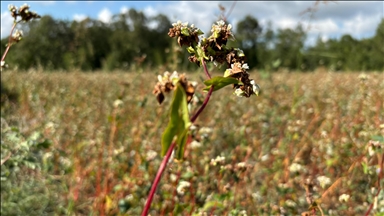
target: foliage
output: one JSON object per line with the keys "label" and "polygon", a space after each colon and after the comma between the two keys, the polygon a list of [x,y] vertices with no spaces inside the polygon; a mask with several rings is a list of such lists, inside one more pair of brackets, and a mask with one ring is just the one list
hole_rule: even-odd
{"label": "foliage", "polygon": [[34,132],[28,137],[24,136],[17,127],[10,127],[4,118],[1,118],[1,207],[1,215],[44,215],[54,213],[59,213],[62,206],[58,205],[61,198],[49,190],[61,191],[45,172],[46,168],[52,165],[49,161],[45,161],[50,153],[46,150],[51,146],[50,140],[44,139],[42,133],[38,132]]}

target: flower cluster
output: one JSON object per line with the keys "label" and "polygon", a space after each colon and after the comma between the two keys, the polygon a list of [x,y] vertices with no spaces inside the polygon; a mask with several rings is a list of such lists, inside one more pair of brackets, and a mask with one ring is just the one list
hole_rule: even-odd
{"label": "flower cluster", "polygon": [[175,89],[177,83],[180,83],[181,85],[184,89],[187,95],[187,101],[190,102],[193,96],[195,91],[195,87],[192,82],[187,81],[185,74],[183,74],[179,75],[175,70],[171,75],[170,72],[166,71],[163,76],[159,75],[158,76],[158,81],[154,88],[153,92],[156,96],[157,100],[160,104],[164,101],[165,97],[165,93],[169,93],[171,91]]}
{"label": "flower cluster", "polygon": [[223,156],[218,156],[214,159],[211,159],[210,164],[210,165],[215,166],[219,164],[223,164],[225,160],[225,157]]}
{"label": "flower cluster", "polygon": [[194,63],[200,66],[203,59],[212,62],[217,66],[219,64],[226,64],[228,68],[224,73],[224,77],[232,77],[239,80],[242,84],[234,84],[233,86],[235,90],[234,94],[240,97],[249,97],[252,95],[258,95],[260,91],[260,88],[253,79],[250,79],[247,71],[249,68],[243,51],[237,48],[231,48],[226,46],[229,39],[234,40],[234,37],[231,31],[232,27],[229,23],[228,25],[223,21],[221,20],[212,25],[211,32],[212,34],[208,38],[202,37],[200,41],[198,36],[204,34],[197,28],[195,28],[193,24],[188,28],[188,23],[183,23],[179,21],[173,24],[173,28],[170,28],[168,35],[171,37],[177,37],[177,40],[180,47],[184,45],[188,47],[187,51],[191,54],[188,58],[190,62]]}
{"label": "flower cluster", "polygon": [[191,185],[190,182],[185,181],[181,181],[178,185],[176,190],[178,194],[183,195],[184,195],[185,191],[186,193],[187,187],[188,189]]}
{"label": "flower cluster", "polygon": [[194,43],[197,44],[199,40],[198,36],[203,34],[203,33],[200,29],[196,28],[193,24],[189,27],[188,26],[188,22],[184,23],[180,21],[176,22],[178,23],[171,24],[174,26],[169,31],[168,35],[171,37],[177,37],[177,41],[180,47],[184,45],[190,46]]}
{"label": "flower cluster", "polygon": [[324,188],[328,185],[331,184],[331,179],[325,176],[318,176],[317,179],[321,187]]}
{"label": "flower cluster", "polygon": [[[15,28],[16,24],[22,21],[27,22],[35,18],[40,18],[41,16],[36,13],[29,10],[30,7],[26,4],[25,4],[18,8],[13,5],[9,5],[8,8],[11,13],[11,15],[14,19],[14,23],[10,34],[11,34],[9,38],[9,43],[5,46],[7,46],[7,48],[3,55],[1,59],[1,71],[8,66],[5,62],[4,60],[9,50],[9,49],[12,45],[21,41],[23,37],[23,32],[20,30],[16,29],[14,33],[12,34]],[[19,21],[18,17],[20,17]]]}
{"label": "flower cluster", "polygon": [[8,8],[11,13],[11,15],[15,20],[16,21],[19,16],[21,19],[21,21],[27,22],[32,19],[40,18],[42,17],[35,12],[29,10],[30,8],[30,6],[26,4],[20,6],[19,10],[17,7],[13,5],[9,5]]}

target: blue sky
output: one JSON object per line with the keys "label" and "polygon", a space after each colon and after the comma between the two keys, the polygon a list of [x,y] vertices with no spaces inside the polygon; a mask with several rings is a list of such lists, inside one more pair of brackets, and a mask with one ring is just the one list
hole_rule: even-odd
{"label": "blue sky", "polygon": [[[373,36],[377,27],[384,15],[384,5],[383,1],[370,2],[364,1],[335,1],[319,4],[311,19],[309,12],[303,15],[300,13],[315,5],[315,1],[284,1],[280,2],[262,1],[237,1],[229,18],[229,22],[236,28],[236,23],[241,20],[247,15],[251,15],[258,19],[262,26],[267,24],[268,21],[272,21],[273,29],[284,28],[295,28],[300,22],[307,31],[307,44],[313,44],[319,36],[324,40],[331,38],[338,38],[345,34],[350,34],[355,38],[359,39]],[[209,31],[213,21],[215,21],[220,13],[218,5],[220,4],[226,8],[227,12],[234,2],[232,1],[42,1],[38,2],[34,1],[1,1],[1,37],[6,37],[12,23],[12,19],[7,9],[9,4],[13,4],[18,7],[25,3],[31,6],[31,10],[37,12],[41,15],[50,15],[57,19],[72,20],[81,20],[88,16],[94,19],[98,19],[108,23],[112,15],[126,11],[132,8],[142,11],[148,16],[152,16],[161,13],[167,15],[172,22],[179,20],[193,23],[205,32]]]}
{"label": "blue sky", "polygon": [[31,8],[31,10],[35,11],[42,15],[50,15],[56,18],[72,20],[75,14],[88,16],[92,18],[97,18],[98,14],[104,9],[107,8],[112,14],[116,14],[121,12],[121,8],[125,7],[130,8],[134,8],[138,10],[141,10],[150,5],[155,6],[158,4],[166,4],[172,2],[163,2],[129,1],[1,1],[1,13],[7,11],[8,5],[12,4],[18,7],[26,2]]}

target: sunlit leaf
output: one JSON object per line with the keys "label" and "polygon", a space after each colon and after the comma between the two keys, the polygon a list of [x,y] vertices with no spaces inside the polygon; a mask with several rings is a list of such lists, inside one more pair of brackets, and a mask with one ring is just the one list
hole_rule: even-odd
{"label": "sunlit leaf", "polygon": [[204,91],[208,91],[211,87],[213,84],[214,88],[214,91],[218,90],[228,85],[235,84],[242,84],[242,82],[232,77],[224,77],[216,76],[209,80],[204,81],[204,84],[208,87],[204,88]]}
{"label": "sunlit leaf", "polygon": [[171,104],[170,113],[170,119],[168,125],[163,134],[162,139],[162,150],[161,155],[164,156],[168,150],[171,144],[176,136],[176,142],[178,147],[177,158],[182,159],[184,151],[183,150],[187,141],[188,129],[191,124],[189,117],[187,102],[187,96],[182,86],[178,83],[174,92],[173,99]]}

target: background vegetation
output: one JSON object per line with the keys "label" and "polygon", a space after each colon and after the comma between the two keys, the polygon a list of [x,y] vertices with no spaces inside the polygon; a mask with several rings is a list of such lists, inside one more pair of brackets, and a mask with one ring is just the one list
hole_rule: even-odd
{"label": "background vegetation", "polygon": [[[248,100],[231,95],[232,90],[228,87],[213,95],[212,101],[198,119],[194,142],[188,145],[184,163],[172,163],[165,173],[151,208],[151,215],[190,214],[202,212],[219,215],[244,215],[244,210],[250,215],[296,215],[308,210],[305,185],[308,178],[313,184],[313,197],[320,200],[325,215],[363,215],[371,204],[376,202],[375,213],[384,212],[383,191],[374,199],[379,186],[379,152],[371,154],[368,148],[373,141],[383,139],[384,87],[381,73],[358,74],[354,73],[331,73],[318,70],[314,73],[251,73],[262,87],[261,95]],[[159,155],[161,134],[166,126],[169,98],[160,107],[151,92],[156,80],[156,73],[85,73],[69,72],[44,73],[30,69],[29,73],[3,72],[2,77],[13,96],[2,95],[1,129],[2,137],[2,161],[11,151],[12,155],[1,167],[1,215],[104,215],[139,215],[161,160]],[[200,80],[200,73],[188,72],[192,80]],[[347,194],[351,196],[347,202],[339,201],[340,194]],[[179,192],[181,183],[189,182],[190,186]],[[198,86],[197,94],[201,96],[203,86]],[[330,181],[320,181],[320,176],[325,176]]]}
{"label": "background vegetation", "polygon": [[[90,71],[101,69],[107,70],[122,69],[140,70],[142,66],[148,69],[162,68],[163,70],[190,69],[195,68],[194,64],[189,64],[186,51],[175,46],[167,34],[172,22],[163,14],[153,17],[146,17],[142,12],[131,9],[125,13],[114,15],[111,24],[106,24],[98,20],[86,19],[80,22],[57,20],[49,16],[45,16],[24,26],[25,36],[22,43],[14,47],[7,58],[7,62],[12,68],[25,69],[32,67],[41,67],[45,69],[57,69],[69,71],[75,69]],[[384,65],[384,47],[383,43],[384,31],[384,18],[380,23],[373,37],[359,40],[349,35],[344,35],[339,39],[330,39],[324,42],[319,38],[314,46],[305,47],[306,32],[300,24],[294,29],[279,29],[273,32],[271,23],[262,27],[254,16],[247,16],[237,24],[235,35],[237,40],[231,44],[244,50],[250,67],[269,71],[281,68],[296,71],[312,71],[319,67],[323,67],[336,71],[384,71]],[[2,53],[8,40],[4,37],[1,41]],[[171,53],[177,53],[176,57],[185,56],[185,58],[175,58]]]}

